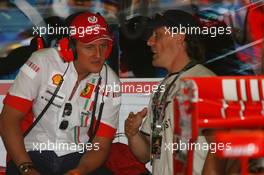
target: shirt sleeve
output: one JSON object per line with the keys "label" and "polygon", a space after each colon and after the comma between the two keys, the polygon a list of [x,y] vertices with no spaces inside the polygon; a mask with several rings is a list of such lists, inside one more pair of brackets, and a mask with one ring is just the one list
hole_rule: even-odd
{"label": "shirt sleeve", "polygon": [[[119,112],[121,104],[121,92],[110,92],[108,93],[104,92],[102,96],[99,96],[99,98],[103,98],[104,100],[104,105],[102,113],[102,116],[98,131],[97,130],[96,136],[104,137],[108,138],[113,139],[117,130],[119,118]],[[116,83],[115,81],[115,85],[121,86],[119,81]],[[100,104],[98,104],[98,107],[100,107]]]}
{"label": "shirt sleeve", "polygon": [[33,53],[31,57],[28,60],[21,68],[15,80],[9,90],[4,100],[4,104],[12,107],[24,113],[28,113],[31,108],[33,103],[33,101],[36,97],[38,93],[41,81],[41,74],[43,71],[43,66],[41,66],[40,59],[37,55]]}

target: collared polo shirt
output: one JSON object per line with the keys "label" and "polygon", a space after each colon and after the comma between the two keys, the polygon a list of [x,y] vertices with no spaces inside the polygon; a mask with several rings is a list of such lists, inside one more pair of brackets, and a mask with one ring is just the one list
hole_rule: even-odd
{"label": "collared polo shirt", "polygon": [[[26,114],[23,122],[22,129],[24,132],[26,129],[25,123],[31,124],[34,119],[39,115],[53,95],[55,90],[63,76],[63,82],[54,100],[42,118],[24,139],[26,150],[29,151],[34,150],[42,146],[41,150],[54,150],[59,157],[74,152],[78,152],[79,145],[85,144],[89,139],[88,131],[91,124],[91,119],[92,113],[95,103],[95,90],[98,83],[99,73],[91,73],[79,83],[76,90],[71,99],[70,97],[78,78],[73,62],[67,63],[63,62],[54,48],[43,49],[32,54],[32,55],[26,63],[21,69],[17,77],[4,100],[4,104],[8,105]],[[117,128],[119,111],[121,103],[120,92],[116,89],[104,87],[120,86],[120,82],[118,78],[111,68],[106,65],[100,71],[101,81],[95,114],[96,120],[99,113],[99,108],[102,101],[104,102],[104,107],[102,113],[101,121],[96,136],[110,138],[111,140],[114,136]],[[64,115],[65,103],[70,103],[72,107],[70,115]],[[64,130],[58,128],[63,120],[68,120],[68,127]]]}

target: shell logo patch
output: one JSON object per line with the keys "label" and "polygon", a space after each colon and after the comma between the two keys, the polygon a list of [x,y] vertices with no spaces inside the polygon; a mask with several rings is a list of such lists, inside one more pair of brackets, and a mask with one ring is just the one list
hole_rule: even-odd
{"label": "shell logo patch", "polygon": [[63,78],[61,74],[55,74],[52,78],[52,83],[57,86],[58,86],[60,82],[61,82]]}
{"label": "shell logo patch", "polygon": [[88,83],[87,83],[85,87],[81,93],[80,96],[86,98],[91,98],[92,93],[93,93],[95,86],[95,85]]}
{"label": "shell logo patch", "polygon": [[97,23],[98,20],[96,16],[90,16],[89,18],[88,16],[88,21],[93,24],[96,23]]}

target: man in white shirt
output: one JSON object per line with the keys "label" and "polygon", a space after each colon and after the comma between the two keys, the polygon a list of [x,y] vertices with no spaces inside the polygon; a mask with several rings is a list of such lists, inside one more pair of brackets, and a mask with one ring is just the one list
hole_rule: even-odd
{"label": "man in white shirt", "polygon": [[[152,36],[149,39],[147,43],[151,48],[154,54],[152,64],[157,67],[165,68],[169,73],[160,84],[158,89],[152,96],[148,107],[137,113],[130,113],[125,123],[125,130],[128,140],[129,146],[134,154],[140,161],[145,162],[152,161],[152,171],[154,175],[171,175],[174,173],[173,168],[173,155],[171,151],[164,146],[173,143],[174,118],[172,101],[179,89],[179,80],[181,77],[192,76],[214,76],[215,74],[201,64],[198,64],[203,58],[201,42],[199,33],[191,33],[189,29],[192,27],[198,28],[199,24],[194,17],[190,14],[180,10],[169,10],[161,14],[157,14],[153,21],[154,29]],[[204,160],[207,152],[201,151],[195,153],[194,174],[201,174]],[[199,137],[198,142],[207,142],[203,137]],[[144,117],[145,119],[141,126]]]}
{"label": "man in white shirt", "polygon": [[[111,51],[112,47],[112,38],[107,24],[105,20],[101,15],[88,12],[84,12],[76,15],[72,20],[69,27],[71,31],[69,38],[65,38],[60,41],[58,49],[52,48],[39,50],[33,54],[22,68],[4,100],[4,106],[0,118],[0,125],[2,137],[8,153],[12,160],[7,165],[7,175],[14,175],[18,174],[29,175],[47,174],[52,175],[58,175],[62,174],[73,175],[86,175],[92,173],[101,166],[106,159],[118,124],[118,115],[120,107],[120,93],[112,91],[108,93],[106,86],[116,86],[120,85],[119,79],[112,69],[104,63]],[[41,114],[43,116],[29,132],[28,128]],[[28,133],[23,139],[23,131]],[[22,128],[19,127],[22,122]]]}

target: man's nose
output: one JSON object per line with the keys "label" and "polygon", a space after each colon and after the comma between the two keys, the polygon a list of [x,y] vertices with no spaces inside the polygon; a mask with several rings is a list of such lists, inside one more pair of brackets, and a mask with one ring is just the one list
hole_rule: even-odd
{"label": "man's nose", "polygon": [[155,41],[153,34],[148,40],[147,43],[148,46],[150,46],[154,45]]}
{"label": "man's nose", "polygon": [[103,50],[100,46],[96,46],[96,56],[97,58],[101,58],[103,56],[104,52]]}

